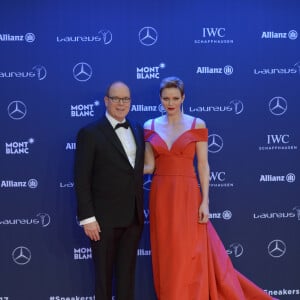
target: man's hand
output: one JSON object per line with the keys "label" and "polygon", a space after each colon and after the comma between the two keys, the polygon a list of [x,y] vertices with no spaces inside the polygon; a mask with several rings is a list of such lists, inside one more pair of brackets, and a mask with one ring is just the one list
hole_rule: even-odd
{"label": "man's hand", "polygon": [[99,225],[97,221],[96,221],[83,225],[84,231],[87,236],[92,240],[95,241],[99,241],[100,239],[100,234],[101,230]]}

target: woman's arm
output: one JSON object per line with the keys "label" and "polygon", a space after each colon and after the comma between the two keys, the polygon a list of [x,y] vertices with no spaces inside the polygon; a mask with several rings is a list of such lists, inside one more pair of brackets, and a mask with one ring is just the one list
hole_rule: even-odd
{"label": "woman's arm", "polygon": [[148,142],[146,142],[145,145],[145,152],[144,169],[144,174],[151,174],[154,172],[155,166],[155,159],[151,144]]}

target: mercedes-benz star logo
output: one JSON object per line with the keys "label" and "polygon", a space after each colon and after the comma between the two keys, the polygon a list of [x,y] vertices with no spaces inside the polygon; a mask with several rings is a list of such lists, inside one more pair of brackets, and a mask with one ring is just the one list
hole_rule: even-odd
{"label": "mercedes-benz star logo", "polygon": [[12,253],[12,258],[15,263],[19,265],[24,265],[28,263],[31,259],[31,253],[29,249],[23,246],[22,246],[15,248]]}
{"label": "mercedes-benz star logo", "polygon": [[284,114],[287,110],[287,102],[285,98],[278,96],[273,98],[269,101],[269,109],[272,114],[278,116]]}
{"label": "mercedes-benz star logo", "polygon": [[208,151],[212,153],[216,153],[220,151],[223,147],[223,140],[220,135],[214,134],[212,134],[208,136]]}
{"label": "mercedes-benz star logo", "polygon": [[148,26],[144,27],[139,31],[139,41],[140,41],[142,45],[147,46],[151,46],[155,44],[157,42],[158,38],[158,34],[155,28]]}
{"label": "mercedes-benz star logo", "polygon": [[92,69],[90,65],[84,62],[79,62],[81,63],[76,64],[73,69],[73,75],[75,79],[81,82],[82,82],[86,81],[90,79],[92,75]]}
{"label": "mercedes-benz star logo", "polygon": [[270,242],[268,246],[268,251],[269,255],[275,258],[277,258],[281,257],[285,254],[286,250],[286,244],[281,240],[274,240]]}
{"label": "mercedes-benz star logo", "polygon": [[21,101],[13,101],[8,105],[8,109],[7,107],[9,117],[15,120],[19,120],[24,118],[27,112],[27,108],[25,104]]}

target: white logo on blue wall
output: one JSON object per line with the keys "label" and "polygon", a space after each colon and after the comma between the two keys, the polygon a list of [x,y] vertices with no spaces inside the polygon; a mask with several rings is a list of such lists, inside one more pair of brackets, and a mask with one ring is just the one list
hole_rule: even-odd
{"label": "white logo on blue wall", "polygon": [[298,36],[298,32],[295,30],[290,30],[288,33],[288,35],[289,39],[293,40],[297,39]]}
{"label": "white logo on blue wall", "polygon": [[12,258],[15,263],[19,265],[24,265],[28,263],[31,259],[31,252],[28,248],[23,246],[18,246],[20,247],[15,248],[12,253]]}
{"label": "white logo on blue wall", "polygon": [[280,96],[276,96],[278,97],[273,97],[269,102],[269,111],[274,115],[278,116],[282,115],[286,112],[288,107],[286,99]]}
{"label": "white logo on blue wall", "polygon": [[32,68],[35,72],[38,80],[42,80],[46,78],[47,74],[47,71],[45,67],[41,65],[37,65]]}
{"label": "white logo on blue wall", "polygon": [[27,108],[24,102],[17,100],[18,101],[13,101],[8,105],[8,109],[7,107],[9,117],[14,120],[20,120],[24,118],[27,112]]}
{"label": "white logo on blue wall", "polygon": [[296,40],[298,37],[298,32],[295,30],[291,30],[288,32],[281,32],[267,31],[263,31],[261,37],[263,39],[285,39]]}
{"label": "white logo on blue wall", "polygon": [[41,80],[45,79],[47,75],[47,71],[45,67],[41,65],[36,65],[32,67],[32,71],[0,71],[0,79],[14,79],[18,78],[23,79],[37,79],[41,81]]}
{"label": "white logo on blue wall", "polygon": [[29,43],[31,43],[35,41],[35,35],[32,33],[27,33],[24,35],[13,35],[5,33],[6,34],[0,34],[0,41],[3,42],[21,42],[25,41]]}
{"label": "white logo on blue wall", "polygon": [[9,155],[16,155],[29,154],[29,146],[35,142],[33,138],[29,138],[28,141],[24,141],[18,142],[19,141],[7,142],[5,144],[6,150],[6,154]]}
{"label": "white logo on blue wall", "polygon": [[212,153],[216,153],[222,150],[223,146],[224,145],[223,140],[221,136],[216,134],[212,134],[208,136],[208,151]]}
{"label": "white logo on blue wall", "polygon": [[49,214],[45,213],[39,213],[35,216],[37,217],[26,218],[22,218],[4,219],[0,219],[0,225],[8,226],[11,225],[15,225],[20,226],[25,225],[41,225],[41,227],[47,227],[50,223],[51,220]]}
{"label": "white logo on blue wall", "polygon": [[237,99],[233,99],[235,100],[231,100],[228,105],[206,105],[199,106],[195,108],[191,107],[189,107],[189,111],[192,112],[201,112],[199,113],[206,112],[215,112],[228,113],[226,112],[232,113],[232,112],[236,115],[238,115],[242,113],[244,109],[244,105],[242,101]]}
{"label": "white logo on blue wall", "polygon": [[88,81],[91,78],[92,74],[92,70],[91,66],[87,63],[83,62],[79,62],[81,63],[76,64],[73,69],[73,75],[76,80],[82,82]]}
{"label": "white logo on blue wall", "polygon": [[295,219],[299,221],[300,221],[300,206],[295,206],[292,210],[288,211],[267,212],[263,212],[253,213],[253,219],[256,220],[266,220],[264,221],[272,220],[272,221],[276,220],[281,221],[285,221],[289,219]]}
{"label": "white logo on blue wall", "polygon": [[288,75],[293,75],[300,74],[300,62],[297,62],[293,65],[295,66],[287,67],[273,67],[271,68],[267,67],[255,68],[254,71],[254,75],[261,76],[259,75],[268,76],[281,75],[279,76]]}
{"label": "white logo on blue wall", "polygon": [[269,255],[273,257],[274,258],[279,258],[283,256],[286,252],[287,248],[286,244],[281,240],[277,239],[272,241],[271,241],[268,246],[268,251]]}
{"label": "white logo on blue wall", "polygon": [[146,79],[160,79],[160,70],[166,68],[166,64],[165,63],[161,63],[157,66],[141,66],[136,68],[137,74],[137,79],[145,80]]}
{"label": "white logo on blue wall", "polygon": [[32,33],[26,33],[25,36],[25,41],[29,43],[31,43],[35,41],[35,35]]}
{"label": "white logo on blue wall", "polygon": [[112,39],[112,34],[110,30],[104,29],[105,30],[100,30],[98,33],[101,35],[103,43],[106,45],[111,43]]}
{"label": "white logo on blue wall", "polygon": [[71,104],[70,113],[72,118],[73,117],[94,117],[95,115],[95,111],[94,107],[96,107],[100,105],[100,101],[96,100],[92,103],[88,104],[74,104],[76,105]]}
{"label": "white logo on blue wall", "polygon": [[150,26],[145,26],[147,27],[144,27],[140,30],[138,35],[140,43],[145,46],[151,46],[155,44],[157,42],[158,38],[158,34],[155,28],[154,28]]}
{"label": "white logo on blue wall", "polygon": [[230,220],[232,217],[232,212],[230,210],[226,210],[222,212],[213,212],[209,213],[209,218],[212,219],[219,219]]}
{"label": "white logo on blue wall", "polygon": [[234,70],[232,66],[231,65],[227,65],[223,67],[218,67],[202,66],[198,66],[196,72],[196,74],[205,75],[224,75],[222,74],[228,75],[232,75]]}
{"label": "white logo on blue wall", "polygon": [[56,42],[61,43],[101,43],[101,42],[105,45],[107,45],[111,43],[112,39],[112,34],[110,30],[106,29],[103,29],[98,31],[99,35],[91,34],[90,35],[86,34],[81,35],[75,34],[77,35],[57,36],[56,38]]}
{"label": "white logo on blue wall", "polygon": [[234,256],[236,258],[240,257],[240,255],[241,257],[244,251],[243,246],[239,243],[232,243],[231,245],[230,243],[229,249],[226,250],[228,255]]}

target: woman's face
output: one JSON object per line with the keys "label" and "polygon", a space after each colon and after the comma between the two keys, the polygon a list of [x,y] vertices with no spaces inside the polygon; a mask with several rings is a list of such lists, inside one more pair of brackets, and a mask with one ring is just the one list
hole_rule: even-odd
{"label": "woman's face", "polygon": [[171,88],[164,88],[161,93],[161,102],[168,115],[177,115],[175,114],[181,113],[181,104],[183,103],[184,99],[184,94],[182,97],[180,90],[177,88],[173,87]]}

